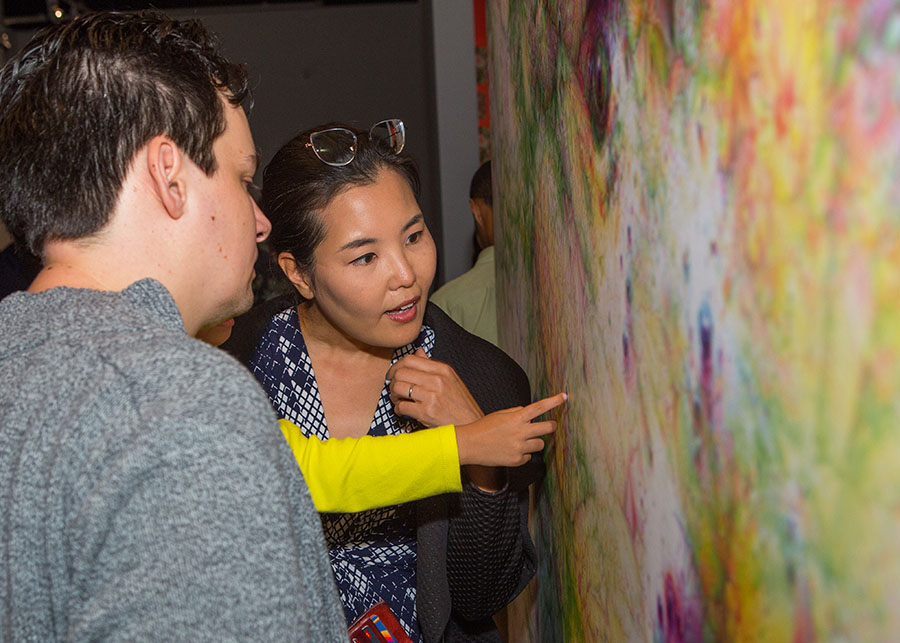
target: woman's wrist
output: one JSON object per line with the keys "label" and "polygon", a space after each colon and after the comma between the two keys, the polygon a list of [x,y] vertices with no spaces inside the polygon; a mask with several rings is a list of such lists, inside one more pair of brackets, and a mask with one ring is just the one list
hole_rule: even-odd
{"label": "woman's wrist", "polygon": [[489,493],[494,493],[500,491],[506,487],[506,473],[504,468],[481,466],[483,465],[465,465],[463,469],[469,481],[479,489]]}

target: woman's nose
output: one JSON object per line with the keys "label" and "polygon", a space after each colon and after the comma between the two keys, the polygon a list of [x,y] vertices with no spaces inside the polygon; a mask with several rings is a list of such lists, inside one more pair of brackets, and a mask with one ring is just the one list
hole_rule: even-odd
{"label": "woman's nose", "polygon": [[401,253],[395,259],[393,263],[393,272],[391,277],[390,288],[395,289],[410,287],[415,283],[415,272],[411,263],[405,255]]}

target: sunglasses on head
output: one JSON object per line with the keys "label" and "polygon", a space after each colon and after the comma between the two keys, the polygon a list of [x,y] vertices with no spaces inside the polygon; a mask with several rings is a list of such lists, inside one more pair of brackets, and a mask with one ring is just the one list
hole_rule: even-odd
{"label": "sunglasses on head", "polygon": [[[312,132],[309,136],[309,141],[305,144],[307,148],[311,148],[319,160],[330,166],[339,167],[347,165],[352,162],[356,155],[358,139],[355,133],[346,128],[338,127]],[[398,154],[403,150],[405,143],[405,127],[401,119],[387,119],[374,124],[369,130],[368,135],[371,145],[381,154]]]}

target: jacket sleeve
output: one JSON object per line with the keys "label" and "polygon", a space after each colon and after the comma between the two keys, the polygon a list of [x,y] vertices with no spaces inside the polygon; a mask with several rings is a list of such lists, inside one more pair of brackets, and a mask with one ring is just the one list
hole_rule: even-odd
{"label": "jacket sleeve", "polygon": [[[489,617],[504,607],[522,590],[534,573],[536,566],[535,552],[528,530],[528,484],[542,472],[542,461],[539,453],[533,463],[521,468],[507,470],[507,487],[497,493],[487,493],[467,482],[450,512],[447,552],[447,576],[453,611],[465,621],[475,621]],[[526,374],[501,350],[461,329],[441,311],[431,308],[428,323],[434,328],[437,340],[434,357],[453,366],[485,413],[516,406],[527,405],[530,401],[530,390]]]}
{"label": "jacket sleeve", "polygon": [[535,559],[530,537],[523,537],[521,518],[527,519],[527,492],[517,492],[508,489],[494,494],[485,493],[467,481],[459,500],[459,512],[450,519],[447,558],[448,579],[454,611],[465,620],[474,621],[492,616],[515,598],[534,573]]}
{"label": "jacket sleeve", "polygon": [[279,424],[305,478],[317,510],[321,512],[353,512],[402,503],[447,492],[461,491],[460,467],[454,426],[450,425],[401,435],[321,440],[305,437],[296,425],[282,419]]}

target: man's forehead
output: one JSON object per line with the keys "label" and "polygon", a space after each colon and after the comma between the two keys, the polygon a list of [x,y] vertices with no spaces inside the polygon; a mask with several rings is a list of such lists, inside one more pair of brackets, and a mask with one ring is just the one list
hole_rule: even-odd
{"label": "man's forehead", "polygon": [[234,106],[227,104],[225,111],[226,129],[217,141],[222,151],[231,156],[234,162],[247,166],[255,172],[259,163],[259,152],[254,143],[247,118],[241,106]]}

